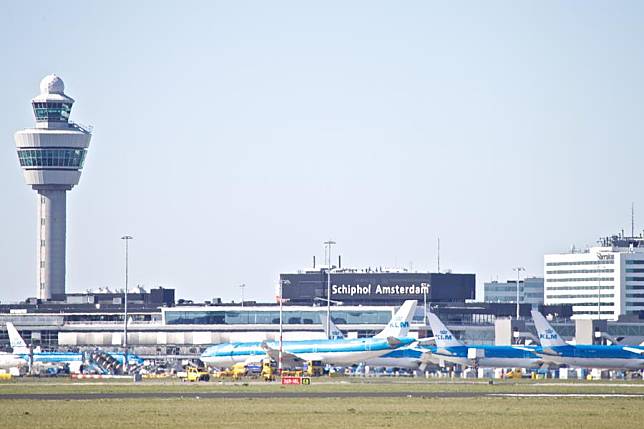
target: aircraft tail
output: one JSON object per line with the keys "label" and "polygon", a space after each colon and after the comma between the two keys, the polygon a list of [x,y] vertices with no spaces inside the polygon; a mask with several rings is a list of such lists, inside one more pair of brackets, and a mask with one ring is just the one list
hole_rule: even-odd
{"label": "aircraft tail", "polygon": [[[328,321],[328,322],[330,329],[328,337],[328,339],[343,339],[344,337],[343,333],[339,330],[332,320]],[[325,328],[326,330],[327,322],[327,315],[325,312],[322,316],[322,321]]]}
{"label": "aircraft tail", "polygon": [[393,337],[400,338],[405,337],[408,335],[411,322],[415,312],[417,304],[417,300],[406,300],[392,318],[385,329],[376,335],[374,336],[377,338],[382,338]]}
{"label": "aircraft tail", "polygon": [[6,324],[10,342],[11,348],[12,346],[13,353],[28,353],[29,349],[25,342],[15,327],[12,322],[7,322]]}
{"label": "aircraft tail", "polygon": [[552,327],[545,317],[538,311],[534,310],[531,313],[538,336],[542,347],[562,346],[567,344]]}
{"label": "aircraft tail", "polygon": [[436,314],[428,312],[429,323],[431,327],[437,347],[439,348],[461,346],[464,344],[455,337],[452,333],[444,324]]}

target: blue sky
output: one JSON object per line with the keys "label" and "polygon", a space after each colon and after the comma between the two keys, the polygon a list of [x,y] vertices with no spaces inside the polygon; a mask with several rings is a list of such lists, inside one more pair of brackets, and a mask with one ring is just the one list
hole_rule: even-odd
{"label": "blue sky", "polygon": [[0,215],[0,301],[16,300],[36,294],[36,194],[24,184],[15,152],[12,133],[34,123],[30,102],[42,77],[53,72],[64,78],[68,95],[76,99],[71,119],[95,127],[80,185],[68,194],[67,290],[123,285],[123,233],[134,235],[131,250],[131,284],[177,288],[177,297],[239,299],[239,283],[246,283],[245,297],[271,300],[279,273],[309,266],[314,253],[322,260],[324,239],[333,238],[346,266],[402,266],[422,270],[436,269],[436,236],[441,236],[441,269],[476,273],[478,282],[511,278],[514,265],[526,266],[528,275],[542,275],[543,254],[592,245],[599,236],[630,228],[630,204],[635,202],[637,231],[644,227],[644,199],[640,193],[643,146],[644,6],[639,2],[550,1],[504,2],[157,2],[4,2],[0,7],[2,120],[0,124],[0,179],[3,205]]}

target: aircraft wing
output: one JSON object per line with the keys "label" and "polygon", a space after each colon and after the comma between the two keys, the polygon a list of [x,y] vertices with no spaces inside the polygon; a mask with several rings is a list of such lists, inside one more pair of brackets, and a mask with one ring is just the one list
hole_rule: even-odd
{"label": "aircraft wing", "polygon": [[416,340],[415,345],[435,345],[435,337],[428,337],[424,338],[420,338]]}
{"label": "aircraft wing", "polygon": [[[277,362],[279,359],[279,349],[274,348],[268,345],[265,340],[261,345],[266,352],[269,357]],[[282,350],[282,360],[284,361],[297,362],[301,362],[305,360],[301,358],[298,355]]]}
{"label": "aircraft wing", "polygon": [[436,355],[441,356],[453,356],[454,354],[454,353],[444,348],[439,348],[433,353]]}
{"label": "aircraft wing", "polygon": [[545,347],[544,347],[541,352],[534,350],[532,351],[536,354],[540,356],[558,356],[562,354],[558,352],[551,348]]}
{"label": "aircraft wing", "polygon": [[623,350],[628,351],[634,353],[640,354],[644,354],[644,349],[640,349],[632,347],[625,346],[624,348],[623,346]]}
{"label": "aircraft wing", "polygon": [[530,352],[536,353],[534,347],[527,347],[519,345],[513,345],[512,347],[515,349],[517,349]]}
{"label": "aircraft wing", "polygon": [[388,345],[392,348],[396,348],[397,347],[402,343],[399,339],[395,337],[389,336],[388,338],[387,336],[387,341]]}
{"label": "aircraft wing", "polygon": [[244,362],[244,365],[259,364],[261,364],[264,359],[265,359],[265,355],[251,355],[253,356],[249,356]]}

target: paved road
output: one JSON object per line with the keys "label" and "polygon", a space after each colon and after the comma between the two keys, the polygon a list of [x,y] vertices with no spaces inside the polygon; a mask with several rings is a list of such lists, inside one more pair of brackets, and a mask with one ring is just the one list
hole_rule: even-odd
{"label": "paved road", "polygon": [[108,399],[147,399],[151,398],[170,399],[238,399],[303,398],[354,398],[358,397],[371,398],[461,398],[484,397],[522,397],[526,398],[535,397],[573,397],[577,398],[588,397],[623,397],[644,399],[644,394],[594,393],[587,394],[581,393],[560,393],[547,394],[534,392],[516,393],[462,392],[372,392],[351,391],[343,392],[293,392],[182,392],[151,392],[93,393],[32,394],[0,394],[0,400],[14,399],[43,400],[85,400]]}

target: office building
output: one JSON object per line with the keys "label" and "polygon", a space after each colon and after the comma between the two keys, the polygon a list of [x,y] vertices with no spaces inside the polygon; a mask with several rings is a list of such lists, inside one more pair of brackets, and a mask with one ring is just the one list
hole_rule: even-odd
{"label": "office building", "polygon": [[615,320],[621,315],[644,314],[644,237],[626,237],[622,234],[600,239],[599,245],[582,252],[573,251],[560,254],[548,254],[544,256],[544,301],[545,305],[572,304],[573,318],[589,318]]}
{"label": "office building", "polygon": [[[506,282],[501,282],[495,281],[484,283],[484,301],[490,303],[516,303],[517,299],[517,280],[509,280]],[[519,303],[537,306],[544,304],[544,279],[539,277],[530,277],[519,281]]]}

